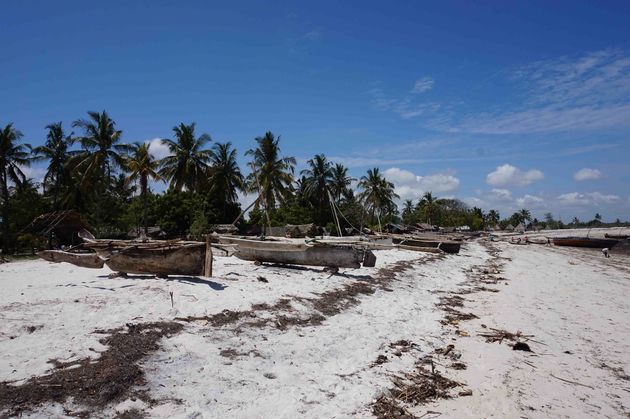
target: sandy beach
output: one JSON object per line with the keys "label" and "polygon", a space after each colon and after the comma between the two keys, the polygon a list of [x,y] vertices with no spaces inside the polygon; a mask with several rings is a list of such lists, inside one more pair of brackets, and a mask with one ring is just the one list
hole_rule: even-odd
{"label": "sandy beach", "polygon": [[[260,266],[233,258],[216,258],[213,278],[131,276],[127,278],[109,278],[109,269],[92,270],[38,260],[0,264],[1,305],[0,342],[0,414],[59,417],[75,415],[171,417],[355,417],[625,417],[630,414],[630,257],[615,254],[608,260],[598,252],[538,245],[521,246],[476,240],[466,243],[459,255],[440,255],[400,250],[377,250],[377,267],[343,271],[337,276],[319,269]],[[100,376],[126,378],[112,389],[98,380]],[[532,351],[513,350],[517,341]],[[106,403],[103,394],[114,395]]]}

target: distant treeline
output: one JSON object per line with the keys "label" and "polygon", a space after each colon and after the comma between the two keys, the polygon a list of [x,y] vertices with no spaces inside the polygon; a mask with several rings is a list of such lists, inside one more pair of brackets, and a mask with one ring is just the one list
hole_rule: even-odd
{"label": "distant treeline", "polygon": [[[44,213],[72,208],[83,215],[98,237],[124,237],[129,230],[139,227],[159,226],[166,237],[201,236],[211,225],[232,223],[243,209],[239,203],[239,193],[255,197],[253,207],[246,218],[238,220],[242,230],[253,224],[285,225],[315,223],[336,234],[338,224],[342,229],[379,226],[389,222],[421,222],[444,226],[468,226],[475,231],[490,226],[532,221],[529,211],[522,210],[503,221],[493,209],[486,214],[479,208],[471,208],[458,199],[438,199],[428,192],[418,202],[406,201],[399,213],[394,185],[385,178],[378,168],[374,168],[358,179],[353,179],[342,164],[333,164],[322,154],[314,156],[300,173],[295,172],[295,157],[282,156],[279,137],[270,132],[255,138],[255,147],[244,152],[249,159],[245,175],[237,163],[237,151],[230,142],[213,143],[209,135],[197,133],[195,124],[181,123],[173,128],[173,138],[162,140],[170,155],[158,160],[153,156],[150,143],[125,143],[114,121],[104,112],[88,112],[87,118],[73,121],[71,133],[59,122],[46,126],[47,136],[43,146],[34,147],[22,142],[23,134],[10,123],[0,130],[0,170],[2,242],[4,252],[45,245],[43,239],[23,231],[33,218]],[[43,183],[37,184],[25,174],[25,168],[35,161],[47,162]],[[150,182],[165,182],[167,186],[165,193],[153,193]],[[561,223],[550,218],[540,223]],[[339,214],[337,225],[332,208]],[[350,186],[356,183],[356,191]]]}

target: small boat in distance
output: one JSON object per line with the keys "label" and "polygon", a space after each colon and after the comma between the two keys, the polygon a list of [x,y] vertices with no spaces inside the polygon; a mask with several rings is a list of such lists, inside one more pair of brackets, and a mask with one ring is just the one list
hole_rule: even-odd
{"label": "small boat in distance", "polygon": [[554,245],[559,246],[581,247],[592,248],[611,248],[617,244],[619,240],[602,238],[578,237],[558,237],[553,239]]}
{"label": "small boat in distance", "polygon": [[438,239],[426,239],[419,237],[392,237],[393,244],[409,247],[436,248],[446,253],[455,254],[459,253],[462,242],[449,240],[441,241]]}
{"label": "small boat in distance", "polygon": [[605,236],[605,237],[610,239],[625,240],[629,238],[630,238],[630,235],[626,234],[610,234],[606,233]]}

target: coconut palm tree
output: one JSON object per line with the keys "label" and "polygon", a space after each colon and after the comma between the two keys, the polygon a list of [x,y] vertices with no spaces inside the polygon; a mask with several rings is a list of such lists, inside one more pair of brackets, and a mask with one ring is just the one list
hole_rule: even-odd
{"label": "coconut palm tree", "polygon": [[525,209],[521,209],[518,213],[523,222],[532,220],[531,219],[531,213],[529,210]]}
{"label": "coconut palm tree", "polygon": [[158,173],[159,163],[150,152],[150,143],[140,143],[136,142],[129,146],[129,153],[125,160],[125,169],[128,173],[124,183],[127,185],[133,182],[138,182],[140,187],[140,195],[142,202],[144,234],[148,235],[147,205],[148,181],[151,180],[157,181],[162,180],[162,176]]}
{"label": "coconut palm tree", "polygon": [[376,215],[380,230],[380,215],[389,212],[396,207],[394,200],[399,197],[395,192],[395,188],[393,183],[388,181],[381,174],[379,168],[368,169],[367,175],[361,177],[357,186],[362,190],[359,195],[359,198],[367,212],[369,213],[373,222]]}
{"label": "coconut palm tree", "polygon": [[[324,207],[329,204],[329,187],[332,181],[332,165],[323,154],[317,154],[314,158],[307,161],[308,168],[301,171],[304,182],[302,186],[307,197],[314,205],[317,209],[318,217],[321,218],[321,212]],[[322,220],[318,219],[318,223]]]}
{"label": "coconut palm tree", "polygon": [[96,190],[100,190],[108,184],[113,167],[123,167],[124,163],[123,153],[126,149],[126,145],[119,143],[123,132],[115,129],[115,123],[105,111],[101,113],[90,111],[87,119],[81,119],[74,121],[72,126],[83,130],[84,136],[77,138],[84,150],[71,159],[71,165],[81,176],[81,186],[85,189],[97,186]]}
{"label": "coconut palm tree", "polygon": [[180,192],[184,188],[190,191],[200,188],[207,179],[208,164],[210,160],[210,150],[204,149],[204,146],[211,141],[211,137],[207,134],[202,134],[198,137],[195,137],[195,122],[188,125],[181,123],[173,128],[176,140],[167,139],[161,140],[168,148],[171,154],[162,160],[160,174],[170,183],[170,187]]}
{"label": "coconut palm tree", "polygon": [[402,216],[403,222],[407,223],[407,224],[411,222],[411,218],[413,214],[414,210],[414,205],[412,200],[408,199],[404,201],[403,206]]}
{"label": "coconut palm tree", "polygon": [[48,160],[49,162],[43,181],[44,194],[47,190],[52,193],[53,201],[53,209],[57,210],[59,199],[59,194],[64,183],[67,179],[68,175],[68,169],[67,164],[71,156],[77,153],[69,151],[69,147],[73,144],[72,134],[66,136],[62,126],[62,121],[45,126],[48,131],[47,135],[47,139],[44,145],[37,147],[33,149],[34,160]]}
{"label": "coconut palm tree", "polygon": [[295,157],[281,157],[279,144],[280,136],[276,138],[271,132],[267,132],[263,137],[257,137],[256,140],[258,146],[254,149],[249,150],[244,154],[253,157],[249,165],[252,171],[247,178],[247,186],[250,191],[258,193],[262,204],[267,209],[275,208],[277,203],[281,203],[290,198],[293,187],[293,178],[296,161]]}
{"label": "coconut palm tree", "polygon": [[27,179],[21,168],[30,164],[29,150],[30,146],[26,144],[20,144],[18,143],[23,136],[21,132],[13,127],[12,123],[8,123],[4,128],[0,130],[0,186],[2,190],[2,216],[3,238],[3,249],[6,253],[9,247],[9,221],[10,216],[9,211],[9,183],[10,181],[17,185],[26,182]]}
{"label": "coconut palm tree", "polygon": [[500,221],[500,217],[499,212],[493,209],[492,209],[487,213],[486,218],[487,222],[489,223],[490,227],[494,228],[499,222]]}
{"label": "coconut palm tree", "polygon": [[432,225],[432,219],[435,213],[436,208],[437,204],[436,199],[430,191],[425,193],[421,199],[418,204],[420,208],[424,209],[425,213],[427,217],[427,222]]}
{"label": "coconut palm tree", "polygon": [[236,202],[238,198],[237,192],[244,189],[244,179],[237,162],[237,152],[229,141],[225,143],[215,143],[209,153],[209,160],[211,165],[209,173],[210,175],[210,192],[220,200],[223,204]]}
{"label": "coconut palm tree", "polygon": [[342,164],[338,163],[332,167],[331,172],[331,179],[330,186],[331,192],[337,203],[340,202],[342,197],[348,197],[350,193],[350,185],[355,179],[348,175],[348,169]]}

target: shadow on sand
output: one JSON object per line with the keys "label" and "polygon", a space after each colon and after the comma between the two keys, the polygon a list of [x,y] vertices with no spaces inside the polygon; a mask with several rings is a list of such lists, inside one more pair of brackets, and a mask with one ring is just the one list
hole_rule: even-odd
{"label": "shadow on sand", "polygon": [[[173,281],[195,285],[205,285],[209,286],[212,290],[221,291],[228,287],[227,286],[217,282],[211,280],[198,277],[190,276],[174,276],[162,277],[154,275],[132,275],[128,274],[123,277],[127,279],[138,280],[150,280],[169,281]],[[109,275],[99,275],[98,278],[113,278]]]}

